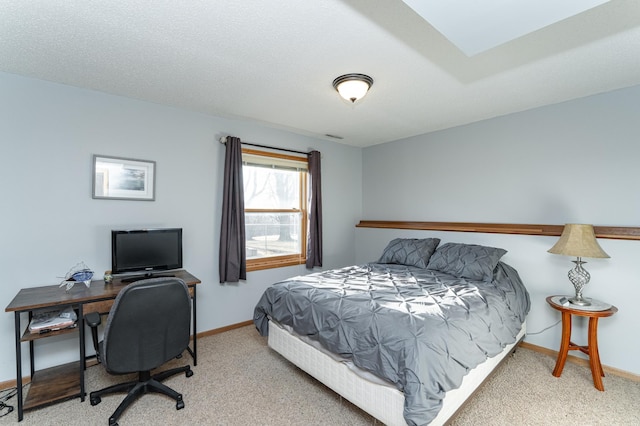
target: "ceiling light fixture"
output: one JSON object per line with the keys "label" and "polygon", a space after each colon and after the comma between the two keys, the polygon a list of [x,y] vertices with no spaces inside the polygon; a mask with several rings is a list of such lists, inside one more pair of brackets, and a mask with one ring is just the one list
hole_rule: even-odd
{"label": "ceiling light fixture", "polygon": [[359,100],[365,96],[373,83],[373,79],[369,76],[363,74],[351,73],[352,74],[347,74],[337,77],[333,82],[333,86],[338,92],[342,98],[353,103]]}

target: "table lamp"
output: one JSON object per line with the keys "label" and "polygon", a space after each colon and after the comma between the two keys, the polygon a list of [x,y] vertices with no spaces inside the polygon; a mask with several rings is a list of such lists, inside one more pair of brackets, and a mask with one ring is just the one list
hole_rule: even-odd
{"label": "table lamp", "polygon": [[549,253],[570,256],[576,256],[577,260],[573,261],[576,265],[574,269],[570,270],[568,274],[569,279],[574,286],[576,295],[569,299],[570,303],[581,306],[588,306],[592,304],[582,297],[582,289],[590,281],[590,274],[581,266],[587,262],[582,261],[582,257],[593,258],[608,258],[610,257],[599,245],[596,239],[594,230],[592,225],[580,224],[566,224],[560,238],[552,248],[548,250]]}

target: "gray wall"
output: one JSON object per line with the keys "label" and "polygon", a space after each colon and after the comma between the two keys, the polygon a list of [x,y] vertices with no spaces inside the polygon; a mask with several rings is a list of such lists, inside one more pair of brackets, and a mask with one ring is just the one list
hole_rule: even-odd
{"label": "gray wall", "polygon": [[[549,224],[582,223],[616,226],[640,226],[640,197],[638,193],[640,146],[637,139],[640,132],[640,87],[625,89],[363,149],[363,219],[376,220],[441,221]],[[546,304],[545,296],[556,294],[571,294],[573,288],[565,275],[573,265],[570,258],[546,253],[558,238],[490,234],[422,232],[358,229],[356,233],[357,263],[377,259],[388,241],[397,236],[438,236],[444,241],[476,243],[502,247],[509,251],[503,259],[518,270],[532,297],[532,309],[528,319],[528,330],[535,333],[556,322],[560,315]],[[584,291],[585,295],[614,304],[620,309],[617,315],[599,321],[600,354],[603,364],[640,375],[640,341],[628,337],[637,335],[636,326],[640,321],[640,314],[635,304],[640,298],[640,285],[636,267],[640,252],[640,241],[601,240],[600,244],[612,259],[587,259],[586,269],[591,273],[591,281]],[[537,335],[529,335],[525,340],[557,351],[560,339],[560,325]],[[574,341],[586,345],[586,320],[575,321]]]}
{"label": "gray wall", "polygon": [[[228,133],[248,141],[303,150],[313,148],[323,152],[323,186],[325,225],[325,269],[377,259],[387,242],[395,236],[438,236],[444,240],[502,246],[510,252],[503,259],[518,269],[532,297],[532,310],[528,320],[529,330],[536,332],[557,321],[558,315],[545,304],[545,296],[572,291],[566,276],[571,258],[547,254],[556,238],[480,234],[354,229],[359,219],[437,221],[460,221],[561,224],[572,221],[602,225],[638,226],[640,203],[636,188],[640,173],[636,165],[640,152],[638,147],[640,88],[627,89],[373,147],[363,150],[235,120],[225,119],[12,75],[0,73],[0,167],[2,238],[0,266],[4,272],[0,305],[7,306],[19,288],[55,284],[73,264],[83,260],[99,274],[110,267],[109,231],[113,228],[162,226],[184,227],[185,267],[204,282],[199,288],[199,330],[209,330],[251,319],[253,307],[266,286],[279,279],[307,272],[302,266],[249,273],[246,284],[218,284],[217,260],[224,147],[216,141]],[[640,375],[640,343],[632,338],[640,315],[634,305],[640,294],[634,263],[640,254],[640,242],[599,240],[612,259],[587,259],[592,279],[584,294],[616,304],[621,312],[600,322],[600,353],[604,364]],[[157,199],[153,202],[92,200],[91,196],[91,155],[113,155],[157,161]],[[38,369],[77,358],[76,352],[69,353],[70,338],[40,340]],[[0,381],[14,379],[13,314],[0,315],[0,333],[7,347],[0,354]],[[558,349],[560,330],[558,326],[526,340],[553,349]],[[576,341],[586,342],[585,321],[576,321]]]}
{"label": "gray wall", "polygon": [[[71,266],[82,260],[100,276],[110,267],[110,230],[116,228],[157,227],[183,227],[184,267],[204,282],[198,289],[198,323],[201,332],[252,319],[254,306],[265,288],[274,281],[307,272],[303,266],[250,272],[246,283],[221,285],[218,281],[218,250],[224,146],[218,142],[219,136],[231,134],[246,141],[301,150],[316,149],[322,152],[325,268],[344,266],[355,261],[355,225],[361,216],[361,149],[234,120],[219,118],[0,72],[0,166],[2,241],[0,248],[0,268],[3,272],[0,306],[6,307],[21,288],[57,284]],[[157,161],[156,202],[97,200],[91,199],[91,162],[93,153]],[[77,358],[77,350],[68,351],[73,337],[38,340],[38,353],[47,355],[37,357],[36,366],[42,368]],[[0,354],[0,381],[15,379],[15,363],[13,347],[13,314],[0,315],[0,335],[6,347]]]}

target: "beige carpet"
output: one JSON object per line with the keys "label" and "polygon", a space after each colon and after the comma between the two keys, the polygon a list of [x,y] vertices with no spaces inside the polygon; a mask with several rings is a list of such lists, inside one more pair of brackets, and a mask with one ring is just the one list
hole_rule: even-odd
{"label": "beige carpet", "polygon": [[[144,396],[131,406],[120,419],[120,425],[369,425],[375,424],[374,419],[338,396],[268,348],[265,339],[259,336],[253,327],[249,326],[198,340],[199,362],[191,378],[179,375],[164,382],[184,394],[184,410],[176,410],[174,402],[166,397],[153,394]],[[452,425],[640,425],[640,383],[613,376],[604,377],[605,392],[598,392],[592,384],[588,368],[567,363],[561,379],[550,375],[556,360],[527,349],[518,349],[515,356],[511,357],[472,399],[453,421]],[[91,407],[88,396],[84,403],[77,399],[26,412],[22,425],[107,425],[109,416],[122,399],[121,395],[103,397],[101,404]],[[110,376],[98,365],[87,370],[87,391],[95,390],[123,379]],[[18,424],[15,412],[0,419],[0,425]],[[15,398],[7,402],[15,406]],[[187,355],[182,362],[191,359]]]}

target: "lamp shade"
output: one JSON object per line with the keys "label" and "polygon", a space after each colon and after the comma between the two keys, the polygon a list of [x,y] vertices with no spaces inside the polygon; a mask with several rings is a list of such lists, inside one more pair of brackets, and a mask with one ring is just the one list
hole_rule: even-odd
{"label": "lamp shade", "polygon": [[359,100],[365,96],[373,83],[373,79],[367,75],[354,73],[352,74],[348,74],[337,77],[333,82],[333,86],[338,92],[342,98],[353,103]]}
{"label": "lamp shade", "polygon": [[560,238],[552,248],[548,250],[549,253],[570,256],[592,258],[608,258],[610,257],[599,245],[596,239],[594,229],[592,225],[580,224],[566,224]]}

